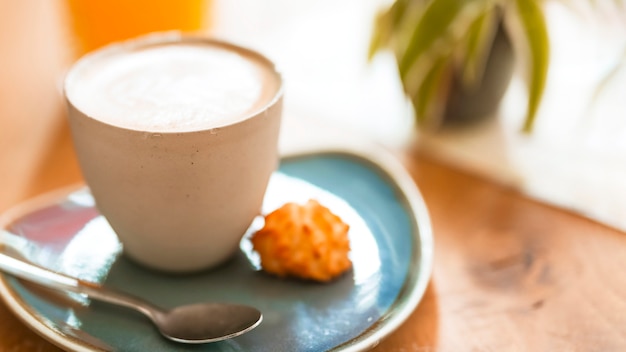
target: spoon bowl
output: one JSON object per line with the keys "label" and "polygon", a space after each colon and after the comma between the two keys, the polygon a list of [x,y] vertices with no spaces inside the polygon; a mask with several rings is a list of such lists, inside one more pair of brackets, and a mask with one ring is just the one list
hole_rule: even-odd
{"label": "spoon bowl", "polygon": [[262,314],[256,308],[244,305],[211,302],[191,304],[177,307],[167,310],[156,306],[140,298],[124,293],[106,288],[96,283],[88,282],[49,270],[0,252],[0,270],[16,277],[53,289],[83,294],[93,299],[133,309],[141,313],[150,319],[164,337],[177,342],[194,344],[214,342],[235,337],[250,331],[260,324],[262,320]]}
{"label": "spoon bowl", "polygon": [[[235,337],[250,331],[261,323],[262,315],[257,309],[243,305],[216,303],[199,303],[176,307],[171,310],[158,313],[153,319],[155,324],[163,335],[171,340],[186,343],[205,343],[218,341]],[[207,322],[203,324],[197,324],[203,320]]]}

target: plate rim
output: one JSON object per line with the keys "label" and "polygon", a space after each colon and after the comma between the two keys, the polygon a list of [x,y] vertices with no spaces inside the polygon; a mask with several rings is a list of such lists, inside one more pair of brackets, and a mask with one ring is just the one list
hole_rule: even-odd
{"label": "plate rim", "polygon": [[[348,142],[341,146],[316,146],[312,148],[282,153],[280,160],[319,155],[332,154],[345,155],[363,160],[378,168],[402,196],[404,204],[412,215],[412,238],[419,242],[419,254],[416,247],[413,250],[406,279],[394,303],[379,320],[356,337],[332,348],[331,351],[340,352],[348,352],[365,351],[373,348],[405,322],[421,302],[432,274],[434,246],[430,217],[424,200],[415,182],[394,154],[381,147],[372,143],[352,143]],[[59,348],[79,352],[107,352],[107,351],[46,324],[44,319],[10,287],[8,274],[0,273],[0,296],[12,312],[30,329]],[[2,231],[12,222],[32,209],[52,201],[86,186],[83,182],[48,192],[15,205],[0,215],[0,230]],[[403,300],[398,307],[394,304],[402,298]],[[384,323],[379,322],[386,317]],[[413,285],[408,284],[413,281]]]}

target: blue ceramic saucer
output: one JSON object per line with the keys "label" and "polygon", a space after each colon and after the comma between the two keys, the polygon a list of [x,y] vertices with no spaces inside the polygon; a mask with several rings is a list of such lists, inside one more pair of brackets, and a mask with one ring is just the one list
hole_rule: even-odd
{"label": "blue ceramic saucer", "polygon": [[90,301],[84,297],[53,295],[5,275],[0,276],[0,294],[12,311],[31,328],[61,348],[73,351],[353,351],[369,349],[400,325],[418,305],[429,279],[432,262],[432,240],[428,214],[416,187],[401,167],[387,156],[359,155],[353,151],[307,153],[284,158],[278,171],[272,177],[264,205],[264,212],[268,212],[288,201],[302,202],[315,197],[350,225],[352,270],[330,283],[324,284],[272,277],[259,270],[257,258],[247,238],[242,239],[240,253],[219,268],[205,272],[181,276],[160,274],[136,265],[120,255],[122,247],[106,221],[98,212],[87,188],[58,191],[24,204],[6,213],[0,219],[4,248],[51,269],[96,282],[142,297],[164,307],[200,301],[224,301],[253,305],[262,311],[264,319],[261,325],[247,334],[227,341],[202,345],[182,345],[165,340],[148,321],[134,312]]}

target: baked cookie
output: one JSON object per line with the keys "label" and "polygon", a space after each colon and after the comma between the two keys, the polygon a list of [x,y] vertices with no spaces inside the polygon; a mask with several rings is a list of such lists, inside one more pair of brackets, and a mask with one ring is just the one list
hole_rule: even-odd
{"label": "baked cookie", "polygon": [[255,251],[259,253],[263,270],[280,277],[296,277],[304,279],[326,282],[338,276],[350,268],[352,264],[348,256],[350,249],[348,234],[349,226],[327,208],[323,206],[316,200],[310,200],[305,204],[287,203],[266,216],[264,227],[253,235],[251,240]]}

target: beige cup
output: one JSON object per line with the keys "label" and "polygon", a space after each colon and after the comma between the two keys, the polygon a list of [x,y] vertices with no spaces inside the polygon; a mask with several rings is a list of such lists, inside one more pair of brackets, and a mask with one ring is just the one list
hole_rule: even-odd
{"label": "beige cup", "polygon": [[[281,115],[282,95],[282,82],[272,63],[258,53],[229,44],[200,38],[167,35],[153,36],[106,47],[79,60],[67,75],[65,84],[70,123],[74,144],[83,175],[95,199],[98,209],[107,219],[123,244],[125,254],[136,262],[155,269],[172,272],[188,272],[214,267],[232,256],[238,248],[242,236],[260,211],[269,178],[278,165],[277,145]],[[218,46],[246,54],[267,65],[267,70],[277,78],[277,87],[263,106],[241,121],[220,127],[188,132],[163,132],[155,133],[120,127],[103,122],[80,111],[67,95],[68,85],[78,84],[81,67],[89,66],[100,57],[111,53],[154,44],[176,45],[190,42]]]}

